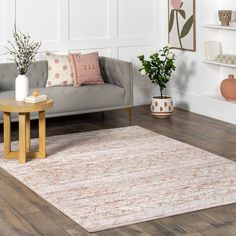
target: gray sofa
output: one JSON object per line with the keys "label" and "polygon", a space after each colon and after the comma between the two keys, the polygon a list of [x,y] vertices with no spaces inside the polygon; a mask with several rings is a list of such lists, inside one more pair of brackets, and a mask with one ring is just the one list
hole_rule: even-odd
{"label": "gray sofa", "polygon": [[[47,117],[53,117],[87,113],[104,111],[125,108],[131,108],[133,104],[132,83],[133,82],[132,75],[132,63],[106,57],[100,57],[99,60],[102,74],[105,84],[103,85],[83,85],[79,87],[67,86],[53,87],[45,88],[47,78],[48,68],[47,61],[39,61],[34,63],[30,68],[27,74],[30,82],[30,94],[36,87],[41,94],[46,94],[55,101],[53,108],[47,111]],[[14,85],[17,74],[16,68],[14,63],[10,63],[6,64],[0,64],[0,99],[14,97]],[[16,120],[17,118],[17,114],[13,114],[11,119]],[[2,122],[2,112],[0,115],[0,122]],[[33,115],[33,118],[37,117]]]}

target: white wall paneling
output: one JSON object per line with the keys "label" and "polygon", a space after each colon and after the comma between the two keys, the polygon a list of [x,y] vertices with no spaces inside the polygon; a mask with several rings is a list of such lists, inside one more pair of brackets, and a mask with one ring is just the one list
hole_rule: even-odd
{"label": "white wall paneling", "polygon": [[16,0],[16,17],[17,25],[22,31],[26,32],[30,32],[32,36],[38,40],[47,41],[59,41],[59,37],[60,37],[58,24],[60,23],[60,18],[59,14],[60,12],[59,5],[61,0],[49,0],[51,1],[45,0]]}
{"label": "white wall paneling", "polygon": [[119,32],[119,36],[120,38],[125,37],[136,37],[151,36],[155,36],[155,27],[156,23],[154,20],[154,16],[156,12],[154,12],[155,6],[155,0],[142,0],[136,1],[138,0],[118,0],[118,16],[119,26],[118,28]]}
{"label": "white wall paneling", "polygon": [[1,56],[6,52],[5,48],[7,39],[12,39],[12,35],[14,23],[15,15],[15,0],[0,0],[0,8],[1,6],[0,13],[1,11],[0,20],[0,28],[1,26],[0,33],[1,33],[0,40],[0,54],[1,54],[0,58],[0,62],[6,62],[6,56]]}
{"label": "white wall paneling", "polygon": [[3,37],[4,35],[4,41],[5,41],[12,38],[12,34],[14,27],[16,6],[15,5],[15,0],[0,0],[4,5],[4,27],[3,25],[4,32]]}
{"label": "white wall paneling", "polygon": [[158,0],[148,0],[150,1],[142,0],[117,0],[118,20],[117,34],[117,38],[118,58],[132,62],[133,66],[134,84],[134,104],[137,105],[145,104],[149,104],[153,93],[155,93],[155,90],[148,79],[140,75],[139,71],[140,63],[137,57],[139,55],[144,54],[147,56],[151,53],[158,49],[158,47],[160,44],[160,35],[157,34],[157,27],[160,23],[157,18],[158,14]]}
{"label": "white wall paneling", "polygon": [[[5,31],[5,1],[0,1],[0,55],[4,53],[4,47]],[[2,57],[0,57],[0,62],[2,62],[4,58]]]}
{"label": "white wall paneling", "polygon": [[69,3],[70,35],[71,40],[82,39],[95,38],[93,39],[100,38],[108,38],[109,36],[109,0],[70,0]]}
{"label": "white wall paneling", "polygon": [[100,56],[104,56],[109,57],[110,55],[110,49],[108,48],[92,48],[88,49],[84,49],[74,50],[69,50],[70,53],[76,53],[80,52],[84,54],[87,53],[98,52]]}
{"label": "white wall paneling", "polygon": [[3,45],[7,39],[11,39],[16,13],[17,28],[25,32],[29,32],[35,40],[42,40],[42,46],[39,54],[38,59],[45,59],[44,51],[50,51],[62,54],[81,51],[83,53],[98,51],[100,55],[132,61],[134,65],[135,97],[135,103],[136,105],[149,103],[151,96],[152,88],[149,81],[141,78],[137,71],[140,64],[136,57],[142,53],[146,54],[158,48],[161,43],[158,33],[158,22],[161,18],[158,9],[160,0],[70,0],[0,0],[0,31],[0,42],[3,41],[0,51],[3,51]]}
{"label": "white wall paneling", "polygon": [[137,56],[143,54],[147,56],[154,52],[155,48],[156,47],[150,46],[135,46],[133,47],[121,47],[118,49],[118,53],[119,57],[120,58],[127,61],[131,61],[133,65],[134,86],[134,100],[136,105],[139,104],[146,104],[150,103],[151,99],[153,93],[158,94],[159,92],[156,87],[156,92],[155,90],[149,79],[145,76],[142,76],[139,71],[140,64],[138,59]]}
{"label": "white wall paneling", "polygon": [[69,39],[69,18],[68,13],[69,15],[69,0],[58,0],[60,1],[59,8],[59,17],[57,26],[59,31],[60,37],[60,42],[67,42]]}
{"label": "white wall paneling", "polygon": [[4,12],[5,8],[5,1],[0,1],[0,42],[3,42],[4,40],[4,29],[5,23],[4,25],[5,19],[5,10]]}

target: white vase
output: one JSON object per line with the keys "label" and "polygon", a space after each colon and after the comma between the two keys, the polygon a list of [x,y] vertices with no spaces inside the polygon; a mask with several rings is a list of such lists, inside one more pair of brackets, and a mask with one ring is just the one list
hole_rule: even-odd
{"label": "white vase", "polygon": [[29,81],[27,76],[25,75],[18,75],[16,79],[15,80],[15,100],[18,101],[24,101],[25,97],[29,96],[28,95],[29,89]]}
{"label": "white vase", "polygon": [[157,118],[169,118],[172,114],[174,109],[172,99],[170,97],[164,96],[162,97],[164,98],[158,97],[154,97],[152,98],[151,111],[153,115]]}

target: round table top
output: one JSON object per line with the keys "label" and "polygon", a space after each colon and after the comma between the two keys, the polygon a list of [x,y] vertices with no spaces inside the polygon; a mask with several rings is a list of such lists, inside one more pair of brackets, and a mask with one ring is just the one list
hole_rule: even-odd
{"label": "round table top", "polygon": [[19,102],[14,100],[16,99],[13,98],[8,98],[4,99],[0,99],[0,111],[5,112],[9,112],[24,113],[35,112],[44,111],[52,107],[53,105],[53,100],[51,99],[49,99],[45,101],[33,104],[34,103]]}

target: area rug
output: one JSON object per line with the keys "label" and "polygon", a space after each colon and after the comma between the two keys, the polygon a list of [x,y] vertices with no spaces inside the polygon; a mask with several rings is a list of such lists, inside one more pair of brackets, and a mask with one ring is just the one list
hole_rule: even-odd
{"label": "area rug", "polygon": [[[213,207],[236,202],[236,163],[205,151],[142,128],[137,126],[130,127],[88,132],[67,135],[48,137],[47,144],[48,158],[44,160],[33,160],[21,165],[16,161],[6,161],[0,155],[0,166],[72,219],[88,231],[93,232],[174,215]],[[0,154],[4,150],[1,143]],[[37,140],[33,140],[33,145],[37,144]]]}

